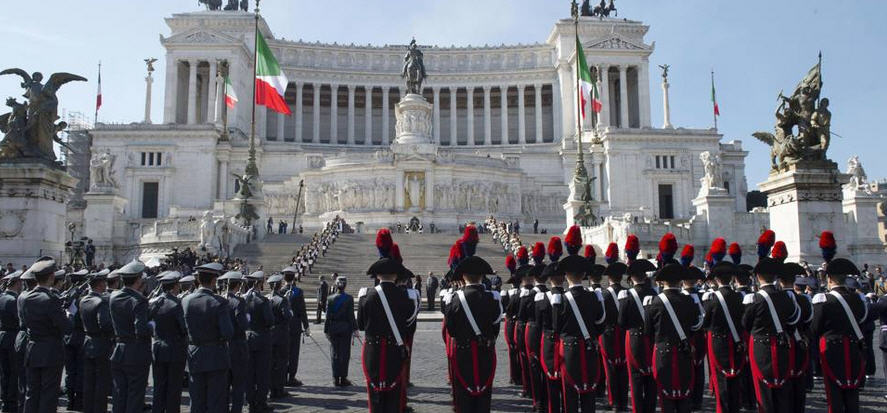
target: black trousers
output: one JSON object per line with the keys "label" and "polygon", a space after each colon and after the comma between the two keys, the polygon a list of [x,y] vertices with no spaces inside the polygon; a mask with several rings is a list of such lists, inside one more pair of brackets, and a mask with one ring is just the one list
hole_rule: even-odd
{"label": "black trousers", "polygon": [[247,399],[252,409],[263,406],[267,404],[268,395],[270,384],[271,356],[270,348],[265,351],[250,351],[249,367],[247,371],[246,393]]}
{"label": "black trousers", "polygon": [[144,407],[145,395],[148,383],[148,377],[150,365],[128,365],[111,362],[111,373],[113,382],[112,399],[112,413],[141,413]]}
{"label": "black trousers", "polygon": [[111,392],[112,385],[110,361],[106,358],[84,358],[83,378],[84,386],[83,391],[84,413],[106,413],[108,409],[108,398]]}
{"label": "black trousers", "polygon": [[741,396],[742,392],[741,388],[742,374],[733,378],[729,378],[720,371],[712,367],[710,369],[711,373],[709,379],[712,385],[714,392],[717,413],[739,413],[741,409]]}
{"label": "black trousers", "polygon": [[288,368],[291,369],[295,359],[297,369],[298,357],[293,357],[290,349],[291,345],[291,341],[295,341],[299,342],[301,340],[294,340],[288,339],[272,344],[271,352],[271,377],[270,390],[275,394],[284,392],[284,390]]}
{"label": "black trousers", "polygon": [[347,378],[351,353],[351,335],[332,335],[329,337],[330,345],[331,369],[333,378]]}
{"label": "black trousers", "polygon": [[789,379],[786,381],[786,385],[791,387],[793,412],[798,413],[804,413],[806,410],[806,375],[795,379]]}
{"label": "black trousers", "polygon": [[36,413],[53,412],[57,411],[58,397],[60,389],[61,378],[63,366],[38,367],[28,367],[26,370],[26,388],[24,409],[24,413]]}
{"label": "black trousers", "polygon": [[66,393],[69,398],[69,403],[72,403],[71,399],[78,400],[81,398],[83,389],[82,368],[83,368],[82,349],[82,345],[75,345],[65,344],[65,377],[64,381]]}
{"label": "black trousers", "polygon": [[396,413],[401,411],[400,404],[400,392],[399,388],[395,388],[394,390],[378,392],[374,391],[368,391],[369,407],[369,413]]}
{"label": "black trousers", "polygon": [[554,413],[559,413],[563,411],[563,379],[551,380],[546,375],[545,380],[547,387],[547,412]]}
{"label": "black trousers", "polygon": [[185,361],[172,363],[168,362],[153,362],[152,369],[154,385],[152,399],[152,413],[176,413],[180,412],[181,399],[185,365]]}
{"label": "black trousers", "polygon": [[743,368],[739,378],[739,382],[741,391],[741,404],[745,410],[755,410],[757,405],[757,399],[755,393],[755,387],[749,363],[747,363]]}
{"label": "black trousers", "polygon": [[321,320],[322,313],[326,311],[326,299],[324,298],[322,302],[318,298],[318,302],[316,310],[316,317],[315,324],[320,324]]}
{"label": "black trousers", "polygon": [[703,396],[705,388],[705,362],[703,358],[703,361],[697,365],[695,359],[693,365],[695,378],[690,398],[691,406],[701,406],[703,401]]}
{"label": "black trousers", "polygon": [[461,386],[455,385],[454,396],[453,402],[456,413],[486,413],[490,412],[491,406],[491,401],[492,389],[489,389],[480,395],[474,397]]}
{"label": "black trousers", "polygon": [[595,392],[578,393],[573,387],[568,385],[562,380],[563,386],[562,390],[563,400],[563,411],[570,413],[574,413],[578,412],[585,413],[595,413]]}
{"label": "black trousers", "polygon": [[[288,357],[288,363],[286,366],[284,377],[288,374],[294,378],[298,372],[300,353],[302,338],[302,333],[299,334],[291,334],[287,343],[288,349],[288,355],[283,357]],[[274,360],[278,360],[275,356]]]}
{"label": "black trousers", "polygon": [[238,340],[233,340],[229,342],[229,352],[231,359],[231,368],[228,375],[230,413],[238,413],[242,412],[247,390],[246,386],[248,379],[250,365],[248,345],[243,338]]}
{"label": "black trousers", "polygon": [[847,390],[841,389],[832,381],[825,377],[823,381],[825,387],[829,409],[829,413],[855,413],[860,411],[859,400],[859,389],[849,389]]}
{"label": "black trousers", "polygon": [[14,349],[9,348],[7,349],[0,349],[0,401],[2,401],[2,411],[7,412],[17,411],[18,406],[18,380],[19,372]]}
{"label": "black trousers", "polygon": [[656,383],[652,375],[642,375],[639,370],[634,369],[629,366],[629,381],[631,389],[631,393],[632,409],[633,413],[654,413],[656,409],[657,396]]}
{"label": "black trousers", "polygon": [[627,407],[628,403],[629,389],[627,364],[616,364],[605,360],[604,362],[606,377],[606,385],[608,397],[608,402],[610,406],[620,409]]}
{"label": "black trousers", "polygon": [[23,346],[15,351],[16,356],[15,360],[15,364],[19,373],[18,378],[18,394],[17,392],[18,409],[19,413],[23,412],[25,406],[27,386],[26,376],[27,372],[24,365],[25,353],[24,346]]}
{"label": "black trousers", "polygon": [[531,384],[534,406],[538,408],[547,408],[548,404],[547,395],[547,379],[541,365],[540,360],[536,357],[529,357],[529,376]]}
{"label": "black trousers", "polygon": [[435,308],[435,301],[434,292],[429,292],[426,294],[427,300],[427,307],[428,311],[433,311]]}
{"label": "black trousers", "polygon": [[227,390],[228,370],[215,370],[213,371],[196,373],[192,371],[190,374],[189,391],[191,403],[190,404],[190,412],[194,413],[219,412],[226,412],[228,407],[227,402]]}
{"label": "black trousers", "polygon": [[768,412],[788,412],[793,411],[793,389],[791,383],[787,381],[781,388],[769,388],[762,380],[754,380],[755,388],[755,393],[757,398],[759,411]]}
{"label": "black trousers", "polygon": [[692,401],[691,398],[675,399],[661,398],[660,403],[660,409],[661,413],[689,413],[691,410]]}

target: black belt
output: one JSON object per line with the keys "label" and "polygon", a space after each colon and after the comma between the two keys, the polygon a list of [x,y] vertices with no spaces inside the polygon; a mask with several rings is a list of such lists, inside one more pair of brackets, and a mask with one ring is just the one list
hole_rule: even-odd
{"label": "black belt", "polygon": [[200,346],[204,346],[223,345],[227,343],[227,340],[223,340],[222,339],[218,340],[212,341],[189,340],[189,345]]}

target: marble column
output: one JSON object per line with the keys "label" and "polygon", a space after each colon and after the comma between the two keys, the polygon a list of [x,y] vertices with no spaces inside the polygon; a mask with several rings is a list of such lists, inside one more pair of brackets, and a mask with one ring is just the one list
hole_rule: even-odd
{"label": "marble column", "polygon": [[348,110],[347,115],[347,144],[352,145],[355,143],[355,95],[356,85],[348,85]]}
{"label": "marble column", "polygon": [[432,87],[433,95],[433,138],[435,144],[439,145],[441,141],[440,138],[440,87]]}
{"label": "marble column", "polygon": [[189,65],[189,80],[188,99],[187,124],[195,124],[197,121],[197,99],[198,95],[197,86],[197,69],[198,61],[194,59],[188,61]]}
{"label": "marble column", "polygon": [[208,77],[209,81],[207,90],[208,92],[207,98],[206,123],[215,123],[216,104],[218,93],[218,77],[217,73],[218,69],[218,60],[209,60],[209,68]]}
{"label": "marble column", "polygon": [[321,85],[318,83],[312,83],[313,91],[313,131],[312,142],[316,144],[320,143],[320,91]]}
{"label": "marble column", "polygon": [[663,115],[664,119],[662,128],[667,129],[671,129],[673,127],[670,121],[670,116],[669,93],[669,84],[667,79],[663,79],[661,86],[662,86],[663,98]]}
{"label": "marble column", "polygon": [[295,117],[295,131],[294,138],[296,142],[303,143],[303,92],[304,82],[296,82],[296,94]]}
{"label": "marble column", "polygon": [[627,66],[621,65],[619,68],[620,101],[620,115],[619,126],[622,128],[629,128],[628,97]]}
{"label": "marble column", "polygon": [[219,168],[220,170],[220,177],[219,179],[220,183],[219,187],[220,193],[217,198],[220,199],[227,199],[228,183],[228,160],[224,160],[220,162]]}
{"label": "marble column", "polygon": [[534,89],[535,123],[535,130],[534,143],[543,143],[543,128],[542,121],[543,123],[542,108],[542,84],[536,83],[534,85]]}
{"label": "marble column", "polygon": [[330,115],[330,142],[334,144],[338,142],[338,107],[337,103],[338,101],[337,96],[339,85],[335,84],[331,84],[330,87],[331,92]]}
{"label": "marble column", "polygon": [[508,92],[508,85],[504,85],[500,87],[500,113],[501,133],[500,144],[504,145],[509,144],[508,121],[508,102],[507,98]]}
{"label": "marble column", "polygon": [[364,145],[373,145],[373,136],[372,131],[373,127],[372,118],[372,100],[373,86],[365,86],[365,130]]}
{"label": "marble column", "polygon": [[638,73],[638,84],[637,84],[639,108],[639,123],[640,127],[650,127],[652,123],[651,122],[650,95],[649,67],[648,63],[645,63],[637,67]]}
{"label": "marble column", "polygon": [[484,96],[484,145],[492,145],[492,136],[491,101],[491,86],[483,86]]}
{"label": "marble column", "polygon": [[611,125],[610,116],[611,112],[609,92],[609,66],[605,65],[599,66],[601,80],[600,83],[600,96],[602,105],[602,109],[599,117],[600,119],[599,125],[603,128]]}
{"label": "marble column", "polygon": [[383,98],[382,107],[382,144],[386,146],[389,144],[390,130],[389,120],[390,114],[389,104],[390,98],[390,89],[387,85],[382,88],[382,100]]}
{"label": "marble column", "polygon": [[471,86],[466,89],[467,97],[467,111],[466,121],[467,131],[467,144],[472,146],[476,144],[475,138],[474,123],[474,88],[475,87]]}
{"label": "marble column", "polygon": [[518,139],[518,144],[526,144],[526,125],[525,118],[526,114],[525,107],[525,85],[520,85],[517,87],[518,95]]}
{"label": "marble column", "polygon": [[166,75],[164,113],[163,121],[166,123],[175,123],[176,119],[178,96],[179,90],[180,92],[178,74],[181,61],[173,58],[167,58],[166,71]]}
{"label": "marble column", "polygon": [[458,88],[452,87],[448,90],[450,90],[450,129],[449,146],[458,146],[458,121],[457,98],[457,94]]}
{"label": "marble column", "polygon": [[152,88],[153,81],[153,77],[150,71],[145,78],[146,84],[146,94],[144,116],[144,124],[152,124],[151,115]]}
{"label": "marble column", "polygon": [[279,142],[285,140],[285,123],[286,115],[282,113],[277,113],[277,128],[276,137]]}

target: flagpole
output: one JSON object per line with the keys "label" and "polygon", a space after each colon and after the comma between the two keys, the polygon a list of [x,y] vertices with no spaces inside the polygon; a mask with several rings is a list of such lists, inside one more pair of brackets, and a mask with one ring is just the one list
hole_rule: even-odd
{"label": "flagpole", "polygon": [[260,34],[259,29],[259,15],[260,11],[259,6],[260,0],[256,0],[255,15],[255,28],[254,49],[252,89],[252,103],[251,126],[251,130],[248,155],[248,161],[244,173],[257,179],[259,171],[256,164],[255,147],[256,123],[256,88],[257,66],[258,38]]}
{"label": "flagpole", "polygon": [[712,68],[711,72],[712,92],[713,93],[712,98],[712,104],[713,121],[715,132],[718,128],[717,119],[718,114],[716,113],[715,108],[717,104],[716,97],[714,94],[714,72]]}
{"label": "flagpole", "polygon": [[582,104],[580,84],[580,74],[578,42],[579,37],[578,34],[579,27],[578,22],[579,20],[578,5],[575,0],[573,2],[572,16],[574,21],[574,26],[577,43],[575,53],[576,58],[575,81],[577,104],[577,111],[576,115],[577,121],[577,152],[578,158],[577,162],[581,162],[584,170],[584,157],[582,149],[582,144],[581,140],[582,136]]}
{"label": "flagpole", "polygon": [[[99,61],[98,64],[98,86],[100,92],[101,84],[101,61]],[[97,117],[99,108],[98,101],[95,108],[94,118],[94,122],[93,126],[94,128],[97,124]]]}

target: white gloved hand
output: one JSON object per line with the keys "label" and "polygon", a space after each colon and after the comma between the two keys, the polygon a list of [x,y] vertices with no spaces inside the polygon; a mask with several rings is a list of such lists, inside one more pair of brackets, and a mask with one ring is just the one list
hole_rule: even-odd
{"label": "white gloved hand", "polygon": [[72,302],[69,306],[67,310],[68,314],[73,317],[73,316],[77,314],[78,310],[76,305]]}

